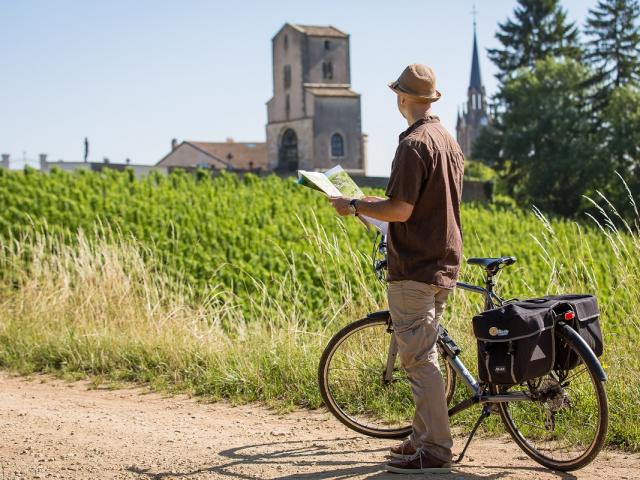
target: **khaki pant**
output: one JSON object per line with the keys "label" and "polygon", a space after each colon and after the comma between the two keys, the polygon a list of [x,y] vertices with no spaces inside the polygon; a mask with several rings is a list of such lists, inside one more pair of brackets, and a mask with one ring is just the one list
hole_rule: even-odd
{"label": "khaki pant", "polygon": [[402,365],[406,371],[411,384],[416,408],[411,439],[415,448],[422,448],[444,461],[450,461],[452,457],[451,449],[453,444],[449,426],[449,420],[443,379],[438,364],[438,354],[436,346],[438,323],[442,315],[450,290],[420,282],[404,280],[391,282],[388,286],[388,303]]}

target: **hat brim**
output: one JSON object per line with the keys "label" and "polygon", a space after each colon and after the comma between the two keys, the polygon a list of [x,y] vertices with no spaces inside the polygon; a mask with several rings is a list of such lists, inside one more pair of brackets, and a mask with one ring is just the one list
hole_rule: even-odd
{"label": "hat brim", "polygon": [[436,89],[434,94],[432,96],[418,95],[407,91],[402,88],[397,80],[389,83],[388,85],[391,90],[400,95],[410,98],[416,102],[425,103],[432,103],[437,101],[442,97],[441,92]]}

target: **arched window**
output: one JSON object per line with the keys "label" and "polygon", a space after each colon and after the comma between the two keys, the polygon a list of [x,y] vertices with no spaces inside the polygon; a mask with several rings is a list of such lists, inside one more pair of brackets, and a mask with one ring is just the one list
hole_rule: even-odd
{"label": "arched window", "polygon": [[286,34],[284,37],[284,46],[285,52],[288,48],[288,37]]}
{"label": "arched window", "polygon": [[279,151],[279,160],[278,169],[286,171],[294,171],[298,169],[298,142],[296,132],[292,129],[287,129],[283,134],[281,139]]}
{"label": "arched window", "polygon": [[289,94],[287,94],[285,100],[285,110],[286,118],[289,119],[290,115],[290,98]]}
{"label": "arched window", "polygon": [[344,139],[340,134],[336,133],[331,136],[331,157],[344,157]]}
{"label": "arched window", "polygon": [[328,61],[326,61],[322,63],[323,77],[325,79],[332,79],[333,77],[333,69],[332,62]]}
{"label": "arched window", "polygon": [[284,65],[283,70],[283,78],[284,88],[285,90],[290,88],[291,84],[291,66],[289,65]]}

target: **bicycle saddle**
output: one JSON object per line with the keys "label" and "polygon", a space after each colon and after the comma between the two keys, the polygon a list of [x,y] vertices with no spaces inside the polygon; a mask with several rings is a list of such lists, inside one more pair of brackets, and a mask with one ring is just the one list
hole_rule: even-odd
{"label": "bicycle saddle", "polygon": [[506,256],[498,258],[469,258],[467,261],[468,264],[473,265],[477,265],[481,266],[489,271],[496,271],[500,269],[503,265],[508,266],[513,264],[516,262],[516,258],[511,256]]}

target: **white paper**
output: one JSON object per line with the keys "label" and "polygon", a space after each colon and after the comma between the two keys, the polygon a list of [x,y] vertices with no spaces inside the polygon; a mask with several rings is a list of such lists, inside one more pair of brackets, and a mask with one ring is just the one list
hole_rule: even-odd
{"label": "white paper", "polygon": [[[329,196],[336,197],[345,197],[361,199],[364,195],[357,185],[345,171],[339,165],[323,173],[299,170],[297,174],[315,187]],[[387,235],[388,227],[388,222],[381,221],[364,215],[360,215],[361,219],[378,230],[384,235]],[[332,183],[332,180],[343,186],[343,191],[339,190],[337,186]]]}
{"label": "white paper", "polygon": [[343,196],[341,192],[335,187],[323,173],[317,172],[299,171],[300,175],[306,178],[327,195],[337,197]]}

